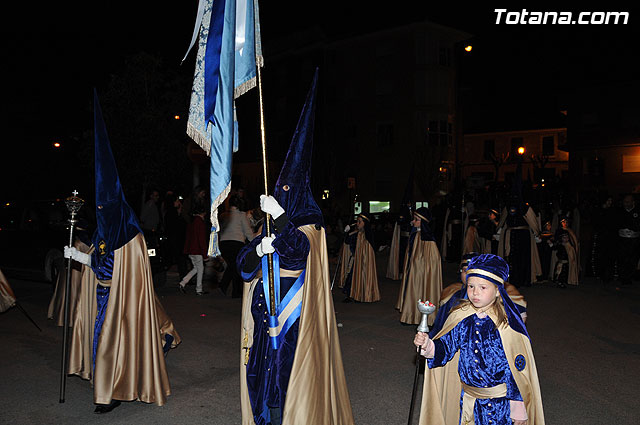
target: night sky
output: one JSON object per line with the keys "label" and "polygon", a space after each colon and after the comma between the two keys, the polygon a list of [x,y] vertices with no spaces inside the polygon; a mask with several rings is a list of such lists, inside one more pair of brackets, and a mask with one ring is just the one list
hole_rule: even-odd
{"label": "night sky", "polygon": [[[65,2],[48,3],[42,6],[27,3],[2,14],[1,26],[4,87],[2,110],[4,137],[0,155],[1,179],[19,178],[22,172],[43,173],[42,169],[29,170],[29,158],[48,154],[52,141],[79,129],[92,127],[90,108],[92,87],[105,88],[110,75],[120,71],[125,55],[142,50],[160,54],[167,65],[192,76],[195,47],[183,67],[179,65],[191,38],[197,6],[196,0],[177,2],[145,2],[145,6],[130,2],[87,2],[70,5]],[[510,11],[520,11],[524,6],[442,6],[432,2],[392,2],[384,4],[372,2],[336,2],[264,1],[260,3],[263,38],[265,42],[311,26],[319,26],[332,38],[425,18],[475,35],[473,52],[464,59],[464,85],[472,91],[469,108],[487,113],[475,117],[474,125],[508,126],[527,116],[529,120],[565,108],[572,91],[587,84],[633,79],[637,77],[637,47],[639,26],[635,24],[636,12],[626,7],[606,4],[607,10],[630,11],[630,24],[613,26],[565,26],[495,25],[494,7],[505,7]],[[547,9],[533,3],[527,10],[576,10],[570,7]],[[599,9],[585,6],[582,10],[595,11]]]}

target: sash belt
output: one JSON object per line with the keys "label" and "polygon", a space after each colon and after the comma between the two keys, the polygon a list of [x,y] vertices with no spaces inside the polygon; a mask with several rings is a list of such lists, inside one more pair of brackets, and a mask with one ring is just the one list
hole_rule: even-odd
{"label": "sash belt", "polygon": [[488,388],[479,388],[470,386],[462,382],[462,388],[464,392],[463,398],[462,415],[461,425],[474,425],[474,407],[476,399],[485,399],[506,397],[507,391],[507,387],[505,383],[500,384],[496,386]]}

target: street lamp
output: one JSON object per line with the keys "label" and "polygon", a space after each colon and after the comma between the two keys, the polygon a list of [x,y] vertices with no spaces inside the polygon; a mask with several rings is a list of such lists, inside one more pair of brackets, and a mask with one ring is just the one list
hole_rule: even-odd
{"label": "street lamp", "polygon": [[467,52],[471,52],[473,47],[472,45],[466,45],[464,48],[465,51]]}
{"label": "street lamp", "polygon": [[174,119],[176,120],[180,120],[180,116],[178,115],[174,115]]}
{"label": "street lamp", "polygon": [[54,148],[60,148],[61,146],[62,145],[58,142],[54,142],[53,145]]}
{"label": "street lamp", "polygon": [[519,155],[523,155],[525,152],[525,148],[523,146],[519,146],[521,147],[518,147],[517,151]]}

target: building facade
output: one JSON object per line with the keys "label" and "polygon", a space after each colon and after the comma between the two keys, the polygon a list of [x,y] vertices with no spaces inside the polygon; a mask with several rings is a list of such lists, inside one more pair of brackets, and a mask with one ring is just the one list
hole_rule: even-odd
{"label": "building facade", "polygon": [[[543,129],[475,133],[465,134],[461,154],[461,174],[467,188],[478,188],[483,187],[493,182],[510,182],[516,170],[518,160],[522,159],[522,167],[523,179],[531,181],[535,185],[548,185],[567,177],[569,166],[569,154],[566,150],[567,136],[567,128],[547,128]],[[521,153],[517,152],[521,148],[525,150]]]}

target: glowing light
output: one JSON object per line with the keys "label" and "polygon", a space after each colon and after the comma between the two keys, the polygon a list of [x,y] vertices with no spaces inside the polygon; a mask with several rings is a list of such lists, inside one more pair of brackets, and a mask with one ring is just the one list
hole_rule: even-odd
{"label": "glowing light", "polygon": [[180,116],[179,115],[175,115],[174,118],[175,120],[179,120],[180,118]]}
{"label": "glowing light", "polygon": [[205,315],[204,313],[199,316],[201,317],[206,317],[206,313]]}
{"label": "glowing light", "polygon": [[519,155],[523,155],[525,152],[525,148],[521,146],[522,147],[519,147],[517,151]]}
{"label": "glowing light", "polygon": [[469,45],[465,46],[464,50],[467,52],[471,52],[473,47],[471,46],[473,45]]}
{"label": "glowing light", "polygon": [[56,143],[53,143],[53,146],[56,148],[58,148],[62,145],[58,142],[54,142]]}
{"label": "glowing light", "polygon": [[8,202],[4,205],[6,206],[10,206],[10,203]]}

